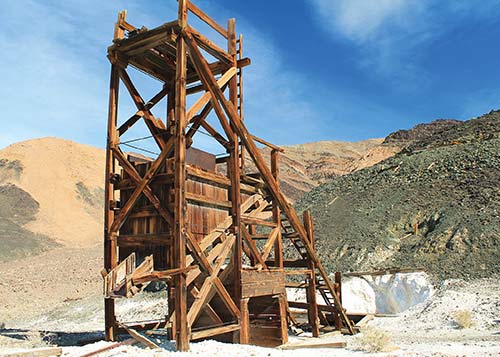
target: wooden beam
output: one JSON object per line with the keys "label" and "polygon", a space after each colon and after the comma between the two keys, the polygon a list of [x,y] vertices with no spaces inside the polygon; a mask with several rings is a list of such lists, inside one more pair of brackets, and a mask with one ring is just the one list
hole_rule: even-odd
{"label": "wooden beam", "polygon": [[[131,345],[137,342],[135,339],[131,338],[121,342],[117,342],[112,344],[92,351],[79,356],[80,357],[90,357],[95,356],[99,354],[121,346]],[[49,355],[52,356],[54,355]]]}
{"label": "wooden beam", "polygon": [[147,347],[154,349],[159,349],[160,347],[152,341],[146,337],[142,335],[133,329],[123,324],[120,324],[120,327],[126,330],[129,335],[138,342],[141,343]]}
{"label": "wooden beam", "polygon": [[258,249],[255,242],[254,241],[244,226],[241,230],[244,240],[249,248],[251,253],[253,257],[258,263],[260,265],[255,265],[259,268],[267,269],[267,266]]}
{"label": "wooden beam", "polygon": [[[115,65],[111,65],[111,72],[109,96],[108,119],[105,177],[104,232],[104,268],[108,271],[116,267],[118,261],[117,256],[117,243],[115,237],[110,234],[112,225],[114,220],[114,211],[111,207],[111,202],[114,201],[114,189],[111,181],[111,177],[115,172],[115,162],[112,149],[117,143],[116,132],[118,104],[119,80],[118,67]],[[116,337],[116,328],[115,305],[114,300],[109,298],[104,300],[105,310],[105,330],[106,340],[110,341],[114,341]]]}
{"label": "wooden beam", "polygon": [[[283,252],[282,233],[280,228],[278,231],[278,236],[275,241],[274,250],[274,254],[275,266],[283,270]],[[271,171],[274,178],[279,185],[279,151],[273,149],[271,152]],[[276,223],[277,227],[281,227],[281,214],[279,206],[276,202],[273,202],[272,212],[273,214],[273,221]]]}
{"label": "wooden beam", "polygon": [[[311,270],[311,274],[306,280],[308,284],[306,291],[306,298],[308,303],[310,307],[308,311],[308,320],[311,327],[313,337],[319,337],[319,323],[318,308],[316,296],[316,284],[315,265],[313,260],[309,257],[307,257],[307,267]],[[311,245],[314,249],[315,244],[314,239],[314,233],[312,217],[310,211],[306,210],[303,214],[303,219],[308,238]],[[337,312],[334,314],[338,314]]]}
{"label": "wooden beam", "polygon": [[275,242],[279,235],[280,231],[280,227],[277,227],[273,229],[269,235],[269,237],[264,246],[262,252],[262,259],[265,261],[268,257],[272,250]]}
{"label": "wooden beam", "polygon": [[[193,119],[198,111],[210,101],[210,93],[206,92],[194,103],[188,111],[186,115],[188,123]],[[230,67],[217,81],[217,83],[221,88],[235,76],[237,71],[236,67]]]}
{"label": "wooden beam", "polygon": [[[176,46],[177,46],[176,63],[175,114],[175,149],[174,153],[175,167],[174,187],[175,193],[174,224],[174,267],[179,268],[186,268],[186,242],[187,222],[186,209],[187,205],[185,196],[186,190],[185,152],[186,150],[185,131],[187,123],[186,116],[186,81],[187,61],[185,40],[183,36],[178,36]],[[175,276],[174,284],[175,288],[175,306],[176,332],[175,337],[177,350],[182,351],[189,351],[189,328],[187,316],[187,307],[186,278],[182,273]],[[179,0],[178,5],[178,21],[182,31],[187,27],[187,11],[188,0]]]}
{"label": "wooden beam", "polygon": [[[141,118],[144,114],[142,110],[139,110],[121,125],[118,129],[119,135],[121,136]],[[165,85],[160,92],[159,92],[146,103],[145,106],[147,110],[151,110],[156,104],[168,94],[169,88]]]}
{"label": "wooden beam", "polygon": [[191,32],[184,32],[183,36],[186,40],[189,55],[194,64],[200,79],[210,93],[213,107],[226,134],[228,138],[232,136],[233,132],[215,95],[215,92],[219,93],[223,98],[224,96],[221,89],[217,84],[210,70],[208,63],[203,57]]}
{"label": "wooden beam", "polygon": [[221,326],[205,329],[198,331],[196,331],[191,333],[191,339],[194,340],[203,339],[209,337],[223,334],[239,330],[241,326],[237,323],[233,324],[232,324]]}
{"label": "wooden beam", "polygon": [[219,208],[230,209],[232,208],[232,204],[231,201],[219,200],[213,199],[206,196],[189,192],[186,192],[186,198],[188,201],[192,201],[200,204],[217,207]]}
{"label": "wooden beam", "polygon": [[190,11],[207,24],[224,37],[228,39],[228,33],[226,29],[225,29],[214,20],[208,15],[196,6],[194,5],[192,1],[189,1],[188,6],[188,10]]}
{"label": "wooden beam", "polygon": [[192,27],[188,26],[189,31],[192,35],[199,46],[208,53],[217,59],[228,64],[232,64],[233,60],[232,61],[232,56],[225,51],[196,30]]}
{"label": "wooden beam", "polygon": [[241,311],[241,318],[240,322],[241,326],[240,331],[240,344],[249,344],[250,340],[250,324],[249,311],[248,306],[249,298],[243,298],[240,303]]}
{"label": "wooden beam", "polygon": [[267,146],[273,150],[280,152],[284,152],[285,151],[284,149],[269,142],[265,140],[254,135],[251,135],[252,139],[266,146]]}

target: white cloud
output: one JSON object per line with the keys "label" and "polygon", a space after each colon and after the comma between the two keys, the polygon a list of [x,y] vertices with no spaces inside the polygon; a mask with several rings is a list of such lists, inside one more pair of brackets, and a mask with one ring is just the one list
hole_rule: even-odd
{"label": "white cloud", "polygon": [[393,88],[406,92],[421,91],[430,84],[431,78],[424,65],[422,59],[429,55],[425,50],[430,44],[441,39],[447,33],[454,31],[468,21],[480,19],[495,18],[500,12],[500,0],[470,1],[454,1],[450,0],[435,2],[428,0],[309,0],[316,18],[316,23],[336,40],[348,41],[358,53],[356,61],[358,66],[370,76],[389,80]]}
{"label": "white cloud", "polygon": [[427,1],[423,0],[418,1],[412,0],[338,0],[334,1],[330,0],[312,0],[313,6],[321,21],[326,30],[339,33],[349,39],[360,42],[365,42],[379,36],[389,25],[396,29],[405,31],[412,26],[412,19],[424,8]]}

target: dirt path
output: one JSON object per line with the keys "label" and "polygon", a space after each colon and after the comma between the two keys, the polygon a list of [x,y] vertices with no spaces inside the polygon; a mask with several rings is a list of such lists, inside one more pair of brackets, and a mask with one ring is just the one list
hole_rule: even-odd
{"label": "dirt path", "polygon": [[0,264],[0,323],[4,323],[8,327],[14,328],[40,314],[49,311],[66,302],[74,300],[78,300],[101,291],[101,280],[99,272],[103,265],[101,246],[82,249],[76,249],[60,248],[49,251],[37,256],[23,258],[12,262]]}

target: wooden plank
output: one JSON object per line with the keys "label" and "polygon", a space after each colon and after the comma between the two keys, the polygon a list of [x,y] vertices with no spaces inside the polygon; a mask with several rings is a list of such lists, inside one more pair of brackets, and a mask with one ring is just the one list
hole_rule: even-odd
{"label": "wooden plank", "polygon": [[126,330],[127,332],[133,339],[149,348],[156,349],[161,348],[152,341],[146,337],[142,335],[133,329],[123,324],[120,324],[120,327]]}
{"label": "wooden plank", "polygon": [[228,209],[231,209],[232,205],[230,201],[226,201],[218,200],[204,196],[204,195],[195,194],[190,192],[186,192],[185,195],[186,196],[186,200],[191,201],[198,203],[216,207]]}
{"label": "wooden plank", "polygon": [[275,242],[279,235],[281,227],[277,227],[273,229],[269,235],[269,237],[264,246],[262,252],[262,260],[266,260],[271,252],[273,248]]}
{"label": "wooden plank", "polygon": [[166,246],[170,246],[172,242],[170,241],[171,235],[169,234],[142,234],[140,235],[119,235],[117,238],[117,244],[119,247],[134,246],[157,245]]}
{"label": "wooden plank", "polygon": [[[186,169],[188,178],[193,178],[201,180],[208,183],[213,184],[219,185],[227,188],[231,187],[231,180],[225,176],[220,174],[207,171],[193,166],[187,165]],[[249,185],[241,184],[241,191],[245,193],[256,194],[260,192],[254,187]]]}
{"label": "wooden plank", "polygon": [[134,36],[129,38],[115,39],[113,45],[107,49],[113,51],[115,50],[126,53],[126,52],[134,49],[141,48],[147,49],[148,43],[150,43],[161,37],[167,38],[169,32],[178,33],[180,25],[177,20],[171,22],[165,23],[153,29],[142,32]]}
{"label": "wooden plank", "polygon": [[271,227],[277,227],[277,223],[264,220],[260,219],[252,218],[242,218],[242,222],[245,224],[249,224],[256,225]]}
{"label": "wooden plank", "polygon": [[91,352],[89,352],[79,356],[80,357],[91,357],[110,350],[118,347],[127,345],[131,345],[137,342],[135,339],[131,338],[121,342],[117,342],[112,344],[95,350]]}
{"label": "wooden plank", "polygon": [[42,348],[35,348],[27,350],[22,351],[10,352],[0,353],[0,356],[9,357],[39,357],[62,356],[62,347],[44,347]]}
{"label": "wooden plank", "polygon": [[281,294],[286,294],[285,285],[285,276],[283,272],[277,271],[272,272],[268,271],[254,271],[242,270],[242,298],[248,298],[258,296],[274,295]]}
{"label": "wooden plank", "polygon": [[292,350],[305,348],[309,349],[316,348],[344,348],[347,346],[346,342],[342,341],[328,342],[319,341],[321,342],[316,342],[310,341],[312,342],[308,342],[290,343],[285,345],[279,346],[280,349],[285,350]]}
{"label": "wooden plank", "polygon": [[191,339],[194,340],[202,339],[213,336],[224,334],[230,332],[236,331],[240,329],[240,325],[238,323],[234,324],[230,324],[228,325],[215,327],[198,331],[195,331],[191,333]]}
{"label": "wooden plank", "polygon": [[392,269],[388,269],[372,271],[368,271],[350,272],[343,273],[344,276],[358,277],[361,276],[376,276],[393,274],[402,273],[406,273],[423,272],[427,270],[424,268],[394,268]]}
{"label": "wooden plank", "polygon": [[159,271],[152,271],[148,273],[138,272],[134,272],[132,276],[132,282],[135,284],[142,284],[146,282],[156,281],[161,280],[171,280],[175,275],[179,274],[183,274],[196,268],[193,266],[182,268],[176,268],[167,270]]}
{"label": "wooden plank", "polygon": [[372,314],[368,314],[359,321],[355,326],[360,327],[365,327],[368,323],[370,321],[374,319],[374,315]]}

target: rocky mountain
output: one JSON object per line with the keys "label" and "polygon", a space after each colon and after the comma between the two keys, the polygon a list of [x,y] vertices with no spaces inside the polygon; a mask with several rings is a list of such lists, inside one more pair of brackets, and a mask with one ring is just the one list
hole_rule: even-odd
{"label": "rocky mountain", "polygon": [[448,121],[434,122],[434,130],[427,131],[428,127],[416,126],[415,130],[395,133],[386,138],[385,144],[408,140],[401,152],[373,166],[334,179],[317,187],[303,197],[297,204],[298,209],[311,209],[315,222],[318,250],[330,269],[344,271],[378,269],[397,267],[424,268],[438,278],[460,277],[465,278],[485,277],[500,273],[500,142],[500,111],[493,111],[481,117],[464,122]]}
{"label": "rocky mountain", "polygon": [[[286,151],[280,155],[279,167],[280,183],[283,191],[290,201],[294,202],[318,185],[331,179],[376,163],[393,155],[401,150],[401,145],[386,144],[382,145],[383,139],[371,139],[357,142],[323,141],[282,147]],[[266,162],[270,162],[270,152],[269,148],[263,148],[262,152]],[[248,172],[256,171],[248,158]]]}
{"label": "rocky mountain", "polygon": [[0,251],[0,258],[9,259],[39,252],[58,245],[73,247],[87,247],[100,243],[102,234],[102,219],[104,151],[96,148],[57,138],[43,138],[16,143],[0,150],[0,239],[3,247]]}

